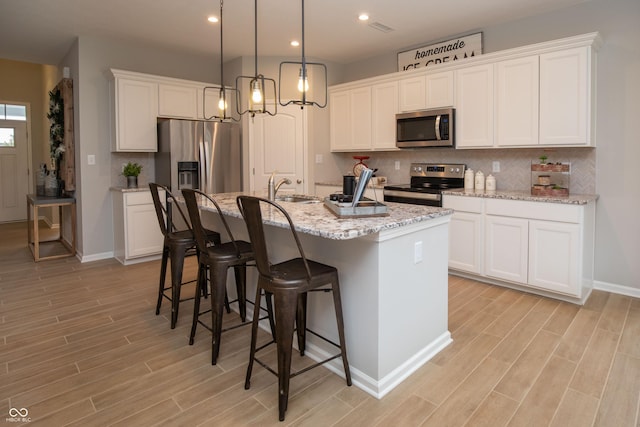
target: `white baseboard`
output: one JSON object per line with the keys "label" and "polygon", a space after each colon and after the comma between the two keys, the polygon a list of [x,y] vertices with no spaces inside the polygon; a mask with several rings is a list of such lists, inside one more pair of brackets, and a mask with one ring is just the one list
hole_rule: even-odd
{"label": "white baseboard", "polygon": [[107,252],[85,256],[85,255],[78,253],[78,256],[81,262],[82,263],[102,260],[112,258],[114,258],[114,253],[112,250],[111,252]]}
{"label": "white baseboard", "polygon": [[636,298],[640,298],[640,289],[621,285],[614,284],[606,282],[594,280],[593,283],[594,289],[605,291],[632,297]]}

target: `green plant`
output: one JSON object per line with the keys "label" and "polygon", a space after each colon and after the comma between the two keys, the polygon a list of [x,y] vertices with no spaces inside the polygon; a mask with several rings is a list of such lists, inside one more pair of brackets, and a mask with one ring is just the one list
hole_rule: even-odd
{"label": "green plant", "polygon": [[543,154],[544,155],[539,156],[540,163],[542,164],[546,164],[548,158],[547,156]]}
{"label": "green plant", "polygon": [[137,163],[128,162],[124,167],[122,173],[125,176],[132,176],[136,177],[140,174],[143,166]]}

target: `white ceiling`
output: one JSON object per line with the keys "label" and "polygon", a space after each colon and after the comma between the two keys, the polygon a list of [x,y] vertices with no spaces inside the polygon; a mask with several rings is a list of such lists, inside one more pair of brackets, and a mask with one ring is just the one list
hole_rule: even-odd
{"label": "white ceiling", "polygon": [[[0,58],[56,65],[68,51],[76,37],[85,35],[130,40],[204,54],[218,55],[220,43],[219,24],[211,24],[206,21],[208,15],[219,15],[220,0],[0,0]],[[589,0],[306,0],[305,5],[305,56],[346,64],[358,60],[446,39],[452,36],[472,33],[495,24],[559,9]],[[258,51],[261,56],[298,56],[300,48],[292,48],[288,42],[301,36],[301,0],[259,0],[258,5]],[[227,0],[224,4],[224,60],[254,54],[254,0]],[[380,23],[394,30],[386,34],[358,21],[357,15],[365,11],[371,16],[370,23]]]}

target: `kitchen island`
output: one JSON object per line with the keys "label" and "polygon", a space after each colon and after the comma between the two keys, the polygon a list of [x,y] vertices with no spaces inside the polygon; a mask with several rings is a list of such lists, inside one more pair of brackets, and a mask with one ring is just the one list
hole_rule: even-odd
{"label": "kitchen island", "polygon": [[[292,217],[308,258],[334,266],[339,270],[348,358],[354,384],[377,398],[381,398],[451,342],[448,326],[448,275],[447,271],[448,249],[448,227],[453,210],[433,207],[387,203],[389,216],[346,219],[339,219],[321,203],[280,202]],[[263,219],[266,225],[267,241],[278,257],[274,262],[297,256],[297,249],[284,218],[271,212],[263,211]],[[331,294],[319,293],[309,299],[308,328],[338,342]],[[236,198],[240,193],[214,194],[236,238],[248,239],[245,226],[236,204]],[[329,345],[308,335],[306,355],[317,360],[335,352]],[[214,207],[203,204],[205,227],[221,227]],[[247,296],[255,295],[256,270],[248,269]],[[325,366],[343,376],[341,362],[335,360]]]}

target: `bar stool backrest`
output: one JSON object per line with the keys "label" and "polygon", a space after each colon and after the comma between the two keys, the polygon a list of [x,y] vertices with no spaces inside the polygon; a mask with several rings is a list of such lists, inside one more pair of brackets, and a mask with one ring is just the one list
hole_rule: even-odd
{"label": "bar stool backrest", "polygon": [[289,224],[290,229],[297,246],[300,256],[304,263],[308,279],[310,280],[312,275],[298,235],[296,231],[292,220],[290,216],[283,207],[278,204],[267,199],[253,196],[238,196],[236,200],[239,209],[245,221],[250,239],[253,249],[257,267],[260,275],[271,280],[275,279],[271,270],[262,217],[261,204],[273,207],[282,214]]}
{"label": "bar stool backrest", "polygon": [[207,243],[208,241],[204,227],[202,223],[199,205],[196,197],[197,195],[214,206],[218,212],[221,221],[226,231],[228,239],[233,245],[239,258],[240,256],[240,251],[228,224],[218,203],[211,197],[205,193],[198,190],[188,189],[183,189],[182,192],[191,222],[191,226],[196,240],[196,245],[201,252],[205,252],[207,249]]}
{"label": "bar stool backrest", "polygon": [[[172,209],[175,208],[179,213],[185,223],[189,227],[189,221],[173,195],[167,187],[156,183],[149,183],[149,185],[155,209],[161,230],[162,234],[166,237],[173,232],[179,231],[172,218],[168,213],[167,206],[168,202],[172,202]],[[160,199],[159,193],[159,189],[166,191],[166,204],[163,204]]]}

